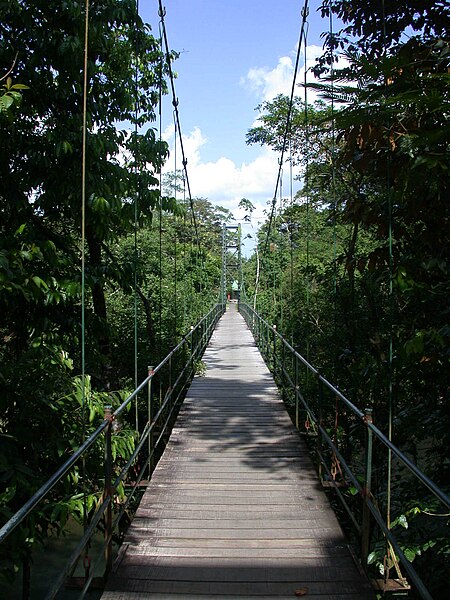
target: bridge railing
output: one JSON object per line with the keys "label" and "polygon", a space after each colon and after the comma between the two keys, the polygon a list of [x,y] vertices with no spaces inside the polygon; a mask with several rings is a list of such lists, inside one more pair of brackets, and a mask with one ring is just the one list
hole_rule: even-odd
{"label": "bridge railing", "polygon": [[[65,566],[48,591],[46,598],[55,598],[59,591],[74,571],[80,557],[99,527],[104,533],[103,547],[97,553],[96,561],[89,568],[79,597],[83,598],[91,586],[96,571],[104,565],[104,579],[112,568],[113,550],[113,534],[118,529],[121,519],[133,501],[143,478],[147,474],[149,479],[162,444],[167,438],[174,413],[178,408],[184,392],[194,375],[197,366],[219,319],[225,311],[225,305],[217,304],[185,335],[179,344],[155,367],[149,366],[147,376],[114,412],[111,406],[105,406],[105,417],[98,427],[56,472],[42,486],[25,505],[4,524],[0,531],[0,544],[7,542],[7,538],[18,528],[26,527],[35,510],[48,500],[50,492],[71,473],[77,464],[86,459],[94,446],[100,444],[104,449],[104,485],[100,500]],[[120,425],[120,416],[133,405],[146,408],[147,418],[140,428],[134,450],[124,465],[114,460],[112,439]],[[119,498],[117,492],[120,486],[123,492],[123,483],[132,469],[134,473],[128,496]]]}
{"label": "bridge railing", "polygon": [[[292,410],[292,415],[298,430],[305,435],[314,436],[319,474],[323,483],[328,487],[333,487],[360,539],[361,563],[366,571],[374,555],[372,538],[375,524],[382,533],[384,547],[388,548],[391,564],[387,566],[397,571],[397,583],[405,587],[412,584],[424,600],[433,600],[429,592],[408,558],[392,528],[395,523],[381,513],[389,502],[388,512],[397,509],[385,488],[382,496],[375,497],[372,487],[375,473],[378,477],[382,474],[377,472],[379,462],[386,466],[382,467],[392,478],[392,469],[396,468],[396,482],[412,477],[418,486],[423,486],[442,508],[450,509],[450,498],[413,463],[373,422],[372,409],[361,410],[330,382],[300,354],[291,345],[279,332],[246,303],[240,302],[239,308],[265,360],[280,388],[284,399]],[[408,578],[408,584],[398,569],[397,559],[402,564]],[[447,514],[432,515],[440,518],[444,528]],[[360,502],[355,512],[355,502],[348,501],[358,495]],[[338,422],[338,415],[345,418],[345,426]],[[351,453],[346,451],[351,437]],[[332,407],[332,413],[325,414]]]}

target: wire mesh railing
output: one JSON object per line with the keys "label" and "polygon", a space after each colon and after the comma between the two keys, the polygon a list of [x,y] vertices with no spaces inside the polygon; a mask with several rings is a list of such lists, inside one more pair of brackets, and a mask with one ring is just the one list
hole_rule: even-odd
{"label": "wire mesh railing", "polygon": [[[418,488],[423,488],[422,496],[426,496],[448,511],[450,507],[450,498],[401,451],[374,423],[372,410],[368,408],[361,410],[332,384],[294,348],[280,333],[245,302],[240,302],[239,309],[278,385],[298,430],[313,442],[320,477],[324,485],[334,489],[359,539],[361,564],[367,573],[369,563],[379,561],[383,577],[373,582],[385,590],[391,573],[396,572],[391,581],[391,586],[408,589],[411,584],[423,599],[432,600],[430,593],[412,564],[414,557],[393,529],[400,523],[405,530],[405,520],[401,523],[401,517],[392,518],[384,513],[386,488],[379,481],[385,473],[383,466],[387,463],[387,453],[391,453],[396,470],[395,481],[401,489],[399,494],[404,494],[405,482],[412,478],[415,484],[409,486],[417,495],[408,502],[407,498],[401,498],[402,506],[413,506],[415,498],[419,497]],[[435,511],[433,517],[438,519],[441,533],[448,536],[448,513]],[[426,524],[428,517],[425,513],[420,524],[421,530]],[[400,563],[407,577],[402,576]]]}

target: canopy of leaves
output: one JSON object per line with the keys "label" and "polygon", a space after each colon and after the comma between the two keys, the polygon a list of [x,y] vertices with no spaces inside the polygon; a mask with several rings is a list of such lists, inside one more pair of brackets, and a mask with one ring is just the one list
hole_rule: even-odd
{"label": "canopy of leaves", "polygon": [[[449,90],[450,47],[448,40],[449,8],[447,3],[418,1],[368,2],[333,0],[322,7],[325,15],[330,10],[344,22],[344,29],[326,38],[327,48],[315,71],[325,75],[323,82],[313,85],[326,103],[306,121],[298,100],[291,135],[292,154],[300,168],[303,187],[292,207],[285,203],[271,231],[270,252],[263,258],[259,307],[322,372],[327,372],[361,406],[373,406],[377,426],[388,431],[388,397],[394,405],[394,439],[442,488],[448,486],[450,464],[443,449],[448,447],[450,426],[446,405],[449,347],[448,306],[449,284],[448,271],[449,173],[450,169]],[[398,533],[410,558],[417,558],[421,574],[437,597],[444,597],[447,578],[444,562],[449,545],[442,538],[446,531],[445,518],[426,520],[421,511],[434,503],[425,490],[417,491],[417,482],[400,473],[392,502],[398,516],[410,511],[417,528]],[[259,125],[248,132],[249,142],[266,144],[278,150],[285,119],[286,98],[265,103]],[[381,506],[386,496],[385,454],[377,454],[377,493]],[[347,451],[358,453],[352,425],[342,435]],[[340,52],[348,59],[346,68],[329,70],[331,61]],[[333,428],[334,405],[331,401],[329,426]],[[255,258],[246,267],[255,268]],[[260,233],[265,239],[267,228]]]}
{"label": "canopy of leaves", "polygon": [[[64,2],[53,0],[14,0],[0,3],[0,77],[6,75],[0,95],[0,350],[2,393],[0,403],[0,510],[4,521],[15,511],[81,441],[83,426],[80,402],[80,321],[81,279],[80,262],[84,28],[84,2]],[[139,125],[152,123],[163,72],[160,48],[149,29],[136,14],[136,3],[130,0],[90,2],[88,65],[86,180],[86,338],[87,372],[91,374],[92,394],[86,401],[93,426],[102,418],[102,406],[108,396],[97,390],[116,384],[105,375],[111,371],[111,346],[105,292],[106,286],[130,286],[126,277],[105,259],[105,246],[133,231],[136,212],[138,226],[150,223],[154,207],[160,202],[156,173],[167,155],[167,145],[159,141],[153,128],[131,135],[122,125],[126,120]],[[32,542],[65,524],[68,508],[52,511],[53,501],[62,502],[61,490],[56,492],[46,512],[38,513],[29,527],[11,538],[11,544],[4,549],[13,569],[18,557],[27,560]],[[90,479],[95,492],[101,484],[102,448],[98,448]],[[132,448],[134,436],[123,427],[123,457]],[[167,200],[164,207],[172,210],[175,202]]]}
{"label": "canopy of leaves", "polygon": [[388,51],[402,45],[409,38],[416,38],[425,43],[447,38],[450,27],[450,9],[446,0],[368,0],[364,2],[357,0],[330,0],[323,3],[321,8],[322,16],[328,18],[331,14],[339,19],[345,26],[337,32],[328,31],[324,34],[326,51],[319,59],[315,70],[317,74],[327,71],[332,60],[336,60],[337,53],[351,54],[360,53],[373,63]]}

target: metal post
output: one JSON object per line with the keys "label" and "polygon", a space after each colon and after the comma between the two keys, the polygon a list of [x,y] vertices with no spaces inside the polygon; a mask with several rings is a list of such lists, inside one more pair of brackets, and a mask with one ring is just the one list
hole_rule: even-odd
{"label": "metal post", "polygon": [[294,354],[294,372],[295,394],[295,403],[296,427],[298,431],[299,429],[299,400],[298,393],[299,395],[298,373],[298,359],[296,354]]}
{"label": "metal post", "polygon": [[277,365],[277,358],[276,353],[277,349],[276,340],[276,325],[273,325],[273,371],[274,375],[276,375]]}
{"label": "metal post", "polygon": [[201,351],[202,353],[206,345],[206,321],[203,320],[201,323],[201,343],[200,345]]}
{"label": "metal post", "polygon": [[318,422],[317,445],[317,449],[318,453],[319,463],[318,474],[321,481],[322,479],[322,471],[323,471],[321,458],[320,457],[322,453],[322,434],[319,427],[322,427],[323,421],[323,383],[319,372],[317,373],[318,385]]}
{"label": "metal post", "polygon": [[264,359],[266,359],[266,340],[267,334],[268,336],[267,330],[264,324],[261,319],[260,323],[261,329],[261,348]]}
{"label": "metal post", "polygon": [[105,531],[104,535],[106,544],[105,549],[105,580],[112,570],[112,537],[113,531],[112,522],[113,524],[112,515],[113,494],[112,483],[112,450],[111,446],[112,430],[112,422],[113,418],[111,405],[104,405],[104,419],[109,421],[108,425],[105,431],[105,440],[104,471],[105,475],[104,494],[104,499],[110,498],[105,514]]}
{"label": "metal post", "polygon": [[226,305],[227,298],[226,293],[227,295],[227,263],[226,265],[227,257],[227,232],[226,225],[227,224],[223,223],[222,234],[222,261],[221,284],[221,302]]}
{"label": "metal post", "polygon": [[[153,414],[152,398],[153,396],[152,386],[153,374],[153,366],[148,366],[148,373],[149,379],[147,389],[147,401],[148,423],[149,428],[152,424]],[[153,469],[153,458],[152,454],[153,450],[153,431],[150,431],[148,438],[148,479],[150,480]]]}
{"label": "metal post", "polygon": [[259,318],[260,342],[260,348],[262,351],[262,352],[264,356],[264,345],[265,339],[264,330],[264,326],[261,318]]}
{"label": "metal post", "polygon": [[364,422],[366,426],[365,462],[365,479],[363,489],[363,497],[361,536],[361,562],[364,569],[366,570],[368,565],[367,560],[368,560],[370,537],[370,511],[367,505],[367,500],[370,496],[371,490],[372,468],[373,448],[373,436],[371,428],[367,426],[373,422],[373,418],[372,409],[366,408],[365,411]]}
{"label": "metal post", "polygon": [[191,365],[191,375],[193,374],[194,368],[194,347],[195,349],[194,340],[194,328],[191,324],[190,329],[190,345],[191,361],[190,359]]}
{"label": "metal post", "polygon": [[169,358],[169,383],[168,381],[169,386],[167,390],[168,395],[169,394],[170,398],[170,402],[168,402],[168,404],[166,412],[167,417],[166,420],[166,424],[168,425],[169,416],[171,412],[173,404],[172,383],[172,355],[170,355]]}

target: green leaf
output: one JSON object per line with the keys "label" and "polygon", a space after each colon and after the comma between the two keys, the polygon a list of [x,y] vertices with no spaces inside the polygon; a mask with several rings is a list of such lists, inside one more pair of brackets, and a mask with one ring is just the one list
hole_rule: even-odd
{"label": "green leaf", "polygon": [[44,280],[38,276],[34,276],[33,275],[32,280],[36,286],[37,287],[40,289],[42,288],[46,290],[48,289],[48,286]]}
{"label": "green leaf", "polygon": [[423,353],[424,349],[424,331],[417,331],[412,339],[405,342],[404,347],[407,355],[419,354]]}
{"label": "green leaf", "polygon": [[413,562],[416,556],[417,555],[421,553],[419,552],[418,552],[413,548],[404,548],[403,551],[408,561]]}
{"label": "green leaf", "polygon": [[103,197],[98,197],[93,200],[92,205],[93,210],[101,214],[105,214],[109,212],[110,212],[110,205],[108,201]]}
{"label": "green leaf", "polygon": [[20,225],[15,232],[15,235],[21,235],[26,228],[28,224],[24,223]]}
{"label": "green leaf", "polygon": [[14,498],[16,491],[16,487],[17,486],[14,485],[7,487],[4,493],[0,495],[0,504],[3,504],[2,505],[7,503]]}
{"label": "green leaf", "polygon": [[406,516],[403,514],[402,514],[393,522],[400,525],[404,528],[407,529],[408,529],[408,522]]}
{"label": "green leaf", "polygon": [[5,112],[13,105],[14,101],[13,97],[9,95],[5,95],[1,97],[0,98],[0,110],[3,106],[3,109]]}

